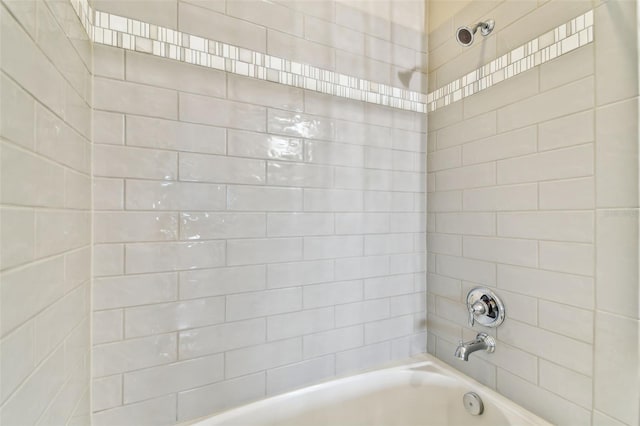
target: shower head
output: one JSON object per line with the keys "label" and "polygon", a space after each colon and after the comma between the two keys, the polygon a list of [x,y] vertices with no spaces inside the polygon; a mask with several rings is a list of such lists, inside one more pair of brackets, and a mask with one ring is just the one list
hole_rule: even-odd
{"label": "shower head", "polygon": [[409,87],[412,77],[415,72],[415,71],[419,68],[415,67],[411,69],[404,71],[399,71],[398,74],[398,78],[404,87]]}
{"label": "shower head", "polygon": [[495,23],[493,20],[486,20],[488,21],[478,23],[471,28],[464,26],[458,28],[456,34],[456,38],[457,42],[463,46],[468,47],[473,43],[475,34],[479,28],[483,36],[489,35],[492,31],[494,27]]}

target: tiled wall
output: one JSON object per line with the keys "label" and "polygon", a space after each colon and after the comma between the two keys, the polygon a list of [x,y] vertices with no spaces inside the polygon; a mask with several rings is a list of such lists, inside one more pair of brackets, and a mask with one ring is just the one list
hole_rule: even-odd
{"label": "tiled wall", "polygon": [[66,1],[3,1],[0,5],[1,50],[2,54],[0,82],[2,96],[0,132],[1,225],[2,243],[0,250],[0,423],[4,425],[53,424],[89,424],[89,352],[91,238],[91,144],[91,45],[71,5]]}
{"label": "tiled wall", "polygon": [[[366,369],[425,350],[425,161],[426,142],[424,114],[345,99],[123,49],[96,44],[94,90],[94,235],[95,243],[93,387],[95,425],[175,423],[333,377]],[[216,2],[179,2],[181,31],[209,37],[237,37],[228,41],[260,50],[292,47],[279,53],[288,57],[326,51],[333,67],[339,54],[365,61],[368,43],[392,44],[400,29],[379,19],[345,20],[343,6],[331,2],[301,3],[227,2],[226,15]],[[304,23],[305,34],[325,34],[321,44],[287,34],[297,27],[288,21]],[[387,62],[361,69],[382,74],[389,82],[392,66]],[[343,46],[335,31],[349,31],[356,46]],[[256,30],[236,35],[232,32],[209,33],[226,26]],[[135,15],[133,8],[117,12],[153,22],[155,17]],[[264,8],[252,17],[249,5]],[[371,34],[370,22],[385,32]],[[410,57],[422,57],[419,48]]]}
{"label": "tiled wall", "polygon": [[[639,422],[638,355],[638,101],[636,3],[631,1],[532,1],[475,1],[430,33],[430,90],[445,85],[534,38],[592,9],[594,18],[594,42],[438,110],[428,115],[428,351],[556,424],[635,425]],[[488,331],[498,337],[495,354],[474,353],[467,364],[452,357],[459,339],[471,340],[482,327],[469,328],[463,302],[469,289],[478,285],[491,287],[506,301],[507,319],[499,328]],[[485,18],[496,19],[494,34],[467,49],[457,48],[452,29]]]}

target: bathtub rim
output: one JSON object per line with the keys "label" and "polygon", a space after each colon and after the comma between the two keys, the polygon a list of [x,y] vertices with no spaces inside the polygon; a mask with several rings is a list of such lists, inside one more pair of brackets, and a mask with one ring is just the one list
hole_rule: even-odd
{"label": "bathtub rim", "polygon": [[303,395],[332,385],[340,381],[352,381],[361,376],[369,376],[384,371],[404,370],[417,369],[430,365],[436,368],[428,373],[440,374],[456,379],[468,386],[470,391],[478,392],[490,398],[491,403],[504,412],[521,417],[529,418],[532,424],[543,426],[553,426],[549,422],[536,414],[458,370],[427,352],[406,358],[389,362],[379,366],[358,372],[335,376],[311,385],[295,388],[285,392],[269,396],[234,407],[207,415],[177,423],[176,426],[198,426],[199,423],[218,416],[224,417],[239,413],[246,410],[275,403],[295,395]]}

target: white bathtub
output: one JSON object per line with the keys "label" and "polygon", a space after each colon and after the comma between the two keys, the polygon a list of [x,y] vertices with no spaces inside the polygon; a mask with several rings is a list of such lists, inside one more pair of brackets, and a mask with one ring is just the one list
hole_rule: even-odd
{"label": "white bathtub", "polygon": [[[370,372],[323,383],[256,402],[190,423],[194,426],[232,425],[323,426],[371,426],[440,425],[461,426],[546,425],[550,424],[486,387],[428,355],[423,355],[404,365]],[[477,393],[484,402],[484,413],[478,416],[469,415],[462,404],[463,395],[471,391]]]}

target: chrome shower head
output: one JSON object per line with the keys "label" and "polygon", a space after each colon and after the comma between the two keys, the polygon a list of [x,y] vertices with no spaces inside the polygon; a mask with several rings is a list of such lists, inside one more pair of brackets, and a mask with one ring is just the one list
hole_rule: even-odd
{"label": "chrome shower head", "polygon": [[412,69],[404,71],[399,71],[398,74],[398,78],[404,87],[409,87],[413,75],[417,69],[416,67],[412,68]]}
{"label": "chrome shower head", "polygon": [[463,46],[468,47],[473,43],[475,34],[479,28],[482,35],[485,36],[489,35],[492,31],[496,23],[492,20],[486,20],[488,21],[478,23],[471,28],[464,26],[458,28],[456,32],[456,38],[457,42]]}

